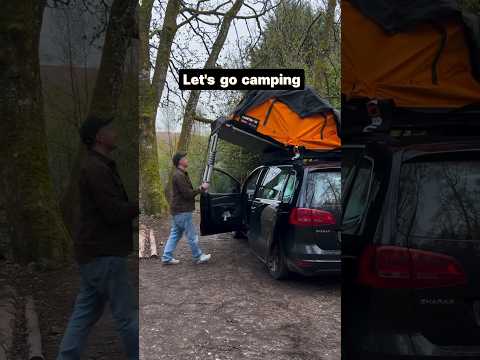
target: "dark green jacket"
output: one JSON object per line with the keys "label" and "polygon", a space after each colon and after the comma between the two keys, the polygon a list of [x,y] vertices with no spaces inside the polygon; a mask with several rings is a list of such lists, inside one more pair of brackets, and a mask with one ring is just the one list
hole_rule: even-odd
{"label": "dark green jacket", "polygon": [[194,189],[190,179],[188,173],[177,168],[174,173],[172,181],[172,198],[170,206],[171,211],[172,215],[187,212],[193,212],[195,209],[195,196],[201,192],[200,189]]}
{"label": "dark green jacket", "polygon": [[80,202],[80,215],[77,233],[75,237],[75,253],[78,263],[86,263],[100,256],[126,256],[133,251],[133,227],[132,220],[137,217],[139,212],[138,205],[129,201],[114,161],[94,151],[90,151],[82,167],[79,180]]}

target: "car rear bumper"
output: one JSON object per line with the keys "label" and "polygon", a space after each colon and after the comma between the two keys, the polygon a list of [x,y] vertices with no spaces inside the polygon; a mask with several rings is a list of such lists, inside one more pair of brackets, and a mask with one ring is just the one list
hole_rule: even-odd
{"label": "car rear bumper", "polygon": [[287,262],[289,269],[294,272],[307,276],[328,275],[337,274],[341,273],[341,259],[309,259],[297,258],[295,259],[289,259]]}
{"label": "car rear bumper", "polygon": [[312,243],[296,241],[291,241],[286,244],[285,248],[285,252],[289,269],[293,272],[308,276],[335,274],[341,274],[341,258],[339,249],[326,250],[319,247],[317,243]]}
{"label": "car rear bumper", "polygon": [[343,360],[377,359],[420,359],[480,359],[480,345],[476,346],[438,346],[432,343],[426,338],[418,333],[403,334],[397,333],[393,334],[377,333],[371,332],[370,334],[358,337],[355,348],[350,347],[344,351],[347,355]]}

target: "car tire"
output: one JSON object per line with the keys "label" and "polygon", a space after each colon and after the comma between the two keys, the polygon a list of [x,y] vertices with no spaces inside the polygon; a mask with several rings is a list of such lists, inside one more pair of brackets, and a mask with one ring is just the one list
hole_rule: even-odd
{"label": "car tire", "polygon": [[289,276],[289,271],[285,259],[279,243],[277,240],[273,246],[268,258],[267,263],[267,267],[270,274],[274,279],[279,280],[285,279]]}
{"label": "car tire", "polygon": [[233,235],[234,238],[237,239],[246,239],[248,238],[245,232],[243,231],[235,231]]}

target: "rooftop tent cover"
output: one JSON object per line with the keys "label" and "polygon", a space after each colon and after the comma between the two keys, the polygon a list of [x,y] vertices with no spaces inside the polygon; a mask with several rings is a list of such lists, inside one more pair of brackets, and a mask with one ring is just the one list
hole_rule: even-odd
{"label": "rooftop tent cover", "polygon": [[303,147],[308,150],[329,150],[337,148],[341,145],[337,132],[337,125],[339,117],[330,104],[318,96],[313,89],[307,87],[303,90],[262,90],[248,92],[234,111],[228,120],[217,121],[213,126],[213,131],[228,122],[242,129],[246,132],[264,139],[269,139],[273,143],[286,147],[291,146]]}
{"label": "rooftop tent cover", "polygon": [[415,108],[451,108],[460,107],[470,104],[480,103],[480,18],[472,14],[462,14],[458,9],[455,0],[418,0],[414,1],[390,0],[351,0],[342,2],[342,47],[342,93],[348,98],[392,99],[397,106]]}

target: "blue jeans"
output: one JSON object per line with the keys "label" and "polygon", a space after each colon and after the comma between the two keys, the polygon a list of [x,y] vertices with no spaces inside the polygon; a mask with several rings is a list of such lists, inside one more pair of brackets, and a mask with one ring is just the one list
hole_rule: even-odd
{"label": "blue jeans", "polygon": [[170,235],[165,246],[164,251],[162,258],[162,261],[166,262],[173,259],[173,253],[175,250],[178,242],[182,237],[184,232],[185,233],[189,243],[192,253],[194,260],[199,259],[202,254],[202,252],[198,244],[198,235],[195,227],[193,221],[193,213],[189,212],[176,214],[172,217],[172,221]]}
{"label": "blue jeans", "polygon": [[110,305],[112,315],[116,323],[116,327],[123,341],[127,355],[129,360],[139,360],[139,337],[138,304],[128,278],[127,259],[122,257],[100,257],[89,263],[80,265],[81,284],[79,293],[76,300],[75,305],[61,344],[57,360],[79,360],[84,349],[89,332],[102,315],[107,301]]}

